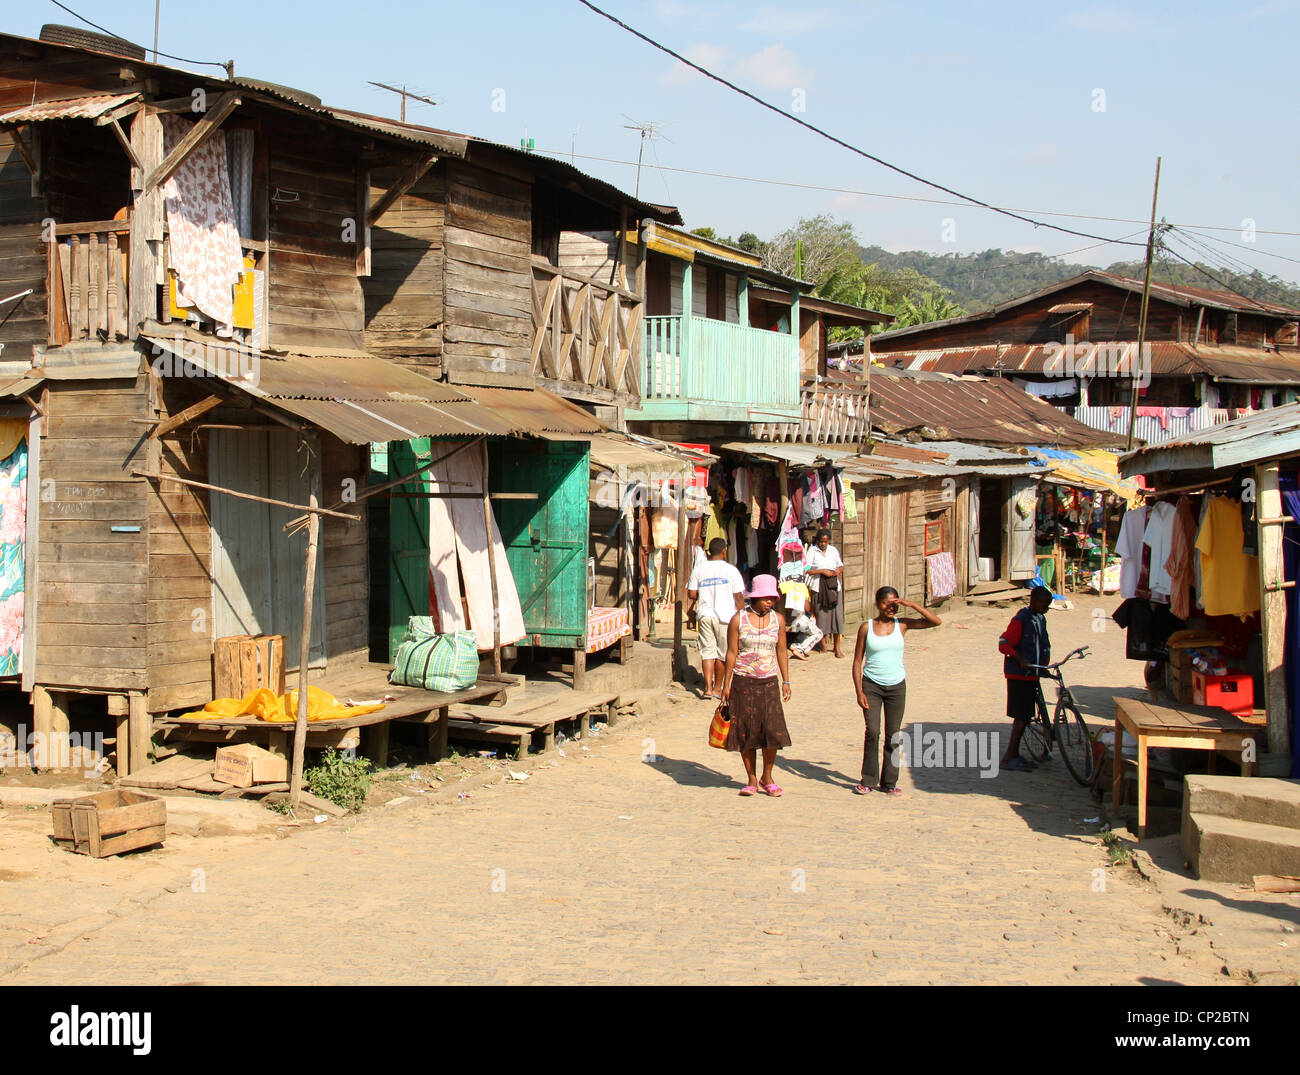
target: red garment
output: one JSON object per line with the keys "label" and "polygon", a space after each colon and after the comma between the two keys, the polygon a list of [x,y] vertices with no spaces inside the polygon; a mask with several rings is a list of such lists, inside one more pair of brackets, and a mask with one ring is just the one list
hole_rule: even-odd
{"label": "red garment", "polygon": [[797,525],[802,516],[803,484],[800,480],[791,483],[794,487],[789,495],[790,503],[793,512],[793,516]]}
{"label": "red garment", "polygon": [[[1008,627],[999,638],[999,652],[1008,657],[1014,657],[1023,634],[1023,622],[1017,617],[1012,619]],[[1037,681],[1038,676],[1004,673],[1005,677],[1010,679]]]}
{"label": "red garment", "polygon": [[763,518],[769,527],[774,527],[778,524],[780,494],[778,480],[774,475],[766,479],[764,486]]}

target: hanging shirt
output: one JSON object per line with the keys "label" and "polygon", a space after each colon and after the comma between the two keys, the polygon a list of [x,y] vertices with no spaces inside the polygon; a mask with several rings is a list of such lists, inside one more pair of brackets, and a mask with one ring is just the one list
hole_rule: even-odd
{"label": "hanging shirt", "polygon": [[749,493],[747,503],[751,526],[756,528],[761,525],[762,511],[759,494],[763,484],[763,476],[761,471],[749,469]]}
{"label": "hanging shirt", "polygon": [[1142,542],[1151,549],[1150,558],[1149,587],[1153,596],[1161,595],[1167,598],[1171,591],[1172,581],[1165,565],[1169,557],[1175,508],[1166,502],[1159,502],[1149,508],[1146,528]]}
{"label": "hanging shirt", "polygon": [[786,581],[780,583],[778,588],[781,593],[785,595],[785,607],[798,612],[803,612],[809,607],[810,597],[810,590],[804,581]]}
{"label": "hanging shirt", "polygon": [[721,538],[727,540],[726,530],[719,514],[717,505],[711,507],[705,518],[705,529],[703,546],[706,550],[714,538]]}
{"label": "hanging shirt", "polygon": [[855,491],[851,485],[845,484],[843,487],[843,508],[842,515],[843,519],[850,521],[856,521],[858,517]]}
{"label": "hanging shirt", "polygon": [[1246,555],[1243,550],[1243,529],[1240,503],[1226,497],[1215,497],[1210,500],[1207,514],[1196,541],[1196,549],[1200,551],[1204,589],[1202,601],[1206,615],[1246,615],[1260,609],[1260,590],[1258,557]]}
{"label": "hanging shirt", "polygon": [[816,471],[805,471],[803,482],[803,498],[799,520],[801,525],[820,523],[823,519],[826,508],[826,497],[825,490]]}
{"label": "hanging shirt", "polygon": [[738,504],[747,505],[749,500],[750,488],[750,478],[748,470],[743,466],[737,468],[734,473],[734,499]]}
{"label": "hanging shirt", "polygon": [[1132,598],[1136,596],[1141,571],[1143,539],[1146,523],[1147,507],[1129,508],[1124,515],[1116,545],[1116,552],[1122,559],[1120,589],[1121,597]]}
{"label": "hanging shirt", "polygon": [[778,521],[780,495],[779,482],[776,476],[771,476],[764,481],[763,518],[767,526],[771,527],[776,525]]}
{"label": "hanging shirt", "polygon": [[[1194,552],[1192,557],[1193,563],[1193,577],[1198,603],[1203,609],[1204,603],[1204,588],[1201,556]],[[1204,525],[1208,510],[1211,497],[1202,495],[1201,503],[1196,525],[1195,533],[1199,535]]]}

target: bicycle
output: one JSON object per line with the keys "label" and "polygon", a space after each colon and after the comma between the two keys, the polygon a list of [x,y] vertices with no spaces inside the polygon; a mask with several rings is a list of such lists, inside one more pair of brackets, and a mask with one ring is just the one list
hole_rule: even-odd
{"label": "bicycle", "polygon": [[1026,728],[1021,740],[1021,749],[1032,762],[1041,763],[1047,760],[1055,743],[1073,779],[1082,786],[1090,787],[1096,779],[1099,767],[1095,759],[1092,737],[1068,687],[1064,681],[1061,667],[1075,657],[1087,657],[1090,647],[1083,645],[1050,666],[1031,666],[1039,669],[1043,677],[1054,680],[1057,685],[1057,699],[1052,720],[1048,718],[1047,705],[1040,680],[1037,686],[1036,715]]}

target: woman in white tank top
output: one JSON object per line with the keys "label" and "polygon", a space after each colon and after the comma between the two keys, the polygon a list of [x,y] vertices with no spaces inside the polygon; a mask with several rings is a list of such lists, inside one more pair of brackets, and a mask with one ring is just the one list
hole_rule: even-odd
{"label": "woman in white tank top", "polygon": [[[901,599],[893,587],[881,587],[876,594],[877,616],[861,625],[858,632],[852,669],[857,699],[863,713],[865,728],[861,781],[853,790],[865,796],[875,788],[887,794],[897,794],[898,768],[891,748],[903,722],[906,694],[906,677],[903,660],[905,633],[910,630],[940,626],[941,620],[934,613],[912,602]],[[905,606],[919,613],[919,617],[900,619],[896,613]],[[882,773],[881,731],[882,713],[884,718],[884,757]]]}

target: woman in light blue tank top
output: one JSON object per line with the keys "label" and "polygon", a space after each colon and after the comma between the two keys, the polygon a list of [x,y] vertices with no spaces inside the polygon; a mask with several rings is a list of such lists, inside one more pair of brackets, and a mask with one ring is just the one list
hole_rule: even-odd
{"label": "woman in light blue tank top", "polygon": [[[861,625],[857,637],[852,671],[858,702],[862,709],[865,728],[861,781],[853,790],[865,796],[875,788],[888,794],[901,794],[897,787],[898,769],[891,744],[901,730],[905,707],[906,677],[903,658],[905,634],[910,630],[940,626],[941,620],[934,613],[912,602],[900,599],[894,587],[881,587],[876,594],[877,617]],[[919,617],[900,619],[897,614],[903,605],[919,613]],[[884,753],[882,773],[881,728],[884,717]]]}

